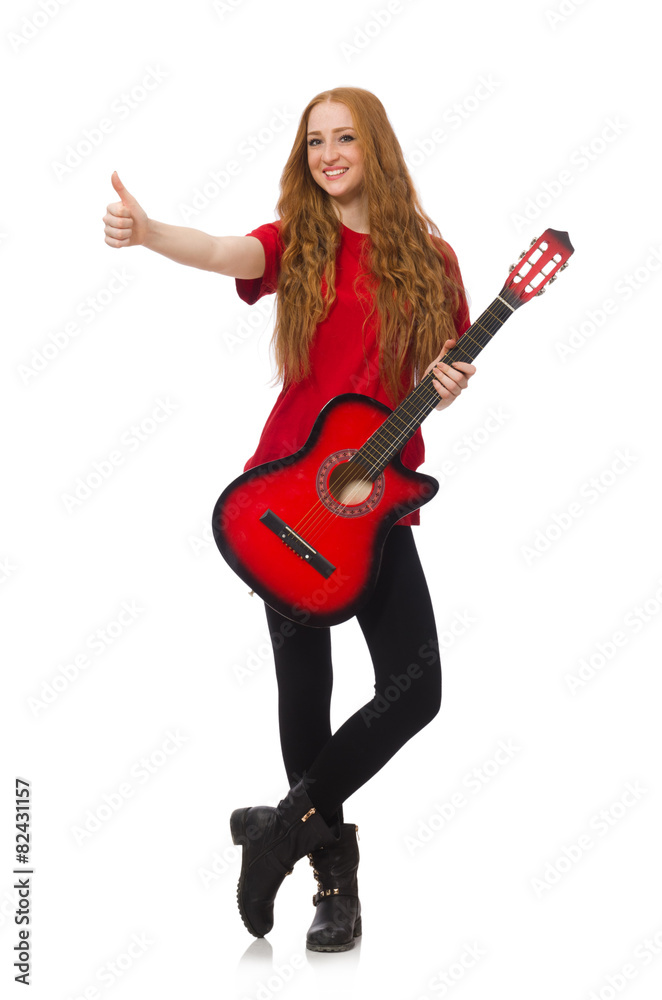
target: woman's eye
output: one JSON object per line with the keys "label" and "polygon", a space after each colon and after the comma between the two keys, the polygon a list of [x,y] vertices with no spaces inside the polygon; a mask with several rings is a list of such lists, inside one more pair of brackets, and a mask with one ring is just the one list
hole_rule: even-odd
{"label": "woman's eye", "polygon": [[[347,139],[354,142],[355,137],[349,134],[345,134],[340,137],[339,141],[342,140]],[[308,140],[308,145],[313,146],[322,140],[315,138],[311,138],[313,139]]]}

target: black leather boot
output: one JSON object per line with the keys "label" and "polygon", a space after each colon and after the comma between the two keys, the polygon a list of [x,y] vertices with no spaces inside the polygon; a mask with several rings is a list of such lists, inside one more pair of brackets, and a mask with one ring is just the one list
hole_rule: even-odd
{"label": "black leather boot", "polygon": [[266,806],[245,807],[233,811],[230,820],[232,839],[235,845],[242,845],[242,865],[237,891],[237,901],[244,924],[251,934],[261,938],[272,929],[274,900],[277,892],[286,875],[290,874],[296,861],[315,849],[338,841],[337,831],[330,828],[311,802],[305,790],[305,777],[289,790],[287,795],[276,807]]}
{"label": "black leather boot", "polygon": [[318,884],[318,891],[313,897],[313,902],[316,907],[315,917],[307,933],[306,948],[313,951],[343,951],[351,949],[362,932],[361,906],[358,896],[357,872],[359,860],[357,837],[358,827],[354,824],[342,823],[340,840],[310,852],[308,856]]}

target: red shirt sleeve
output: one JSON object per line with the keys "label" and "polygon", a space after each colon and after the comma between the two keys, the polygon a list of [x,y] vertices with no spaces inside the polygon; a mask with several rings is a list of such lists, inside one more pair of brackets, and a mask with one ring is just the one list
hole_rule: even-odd
{"label": "red shirt sleeve", "polygon": [[265,224],[245,235],[256,237],[262,244],[265,254],[265,270],[262,278],[250,279],[235,279],[237,293],[242,300],[251,305],[264,295],[276,292],[281,255],[284,249],[280,238],[280,220]]}

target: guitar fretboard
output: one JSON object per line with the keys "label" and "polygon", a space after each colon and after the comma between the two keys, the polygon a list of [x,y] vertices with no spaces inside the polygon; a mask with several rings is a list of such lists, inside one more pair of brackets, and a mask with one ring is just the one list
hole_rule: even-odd
{"label": "guitar fretboard", "polygon": [[[440,397],[433,383],[435,376],[431,370],[408,395],[385,421],[367,440],[352,460],[361,464],[368,472],[370,480],[374,481],[417,430],[423,421],[439,403]],[[457,361],[472,362],[521,303],[515,294],[504,287],[491,304],[462,336],[456,345],[444,356],[443,361],[450,365]]]}

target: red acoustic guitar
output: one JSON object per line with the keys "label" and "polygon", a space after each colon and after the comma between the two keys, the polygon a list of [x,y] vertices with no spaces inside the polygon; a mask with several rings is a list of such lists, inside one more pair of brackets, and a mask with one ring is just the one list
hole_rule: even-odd
{"label": "red acoustic guitar", "polygon": [[[430,501],[440,488],[436,479],[404,467],[399,452],[440,400],[430,371],[394,410],[364,394],[346,393],[334,397],[321,410],[304,445],[297,452],[246,471],[227,486],[216,503],[211,523],[219,551],[239,577],[272,608],[297,623],[320,627],[339,623],[355,615],[369,598],[378,575],[385,538],[397,520]],[[574,250],[566,233],[549,229],[524,252],[497,297],[444,357],[445,363],[473,360],[516,309],[556,278]]]}

